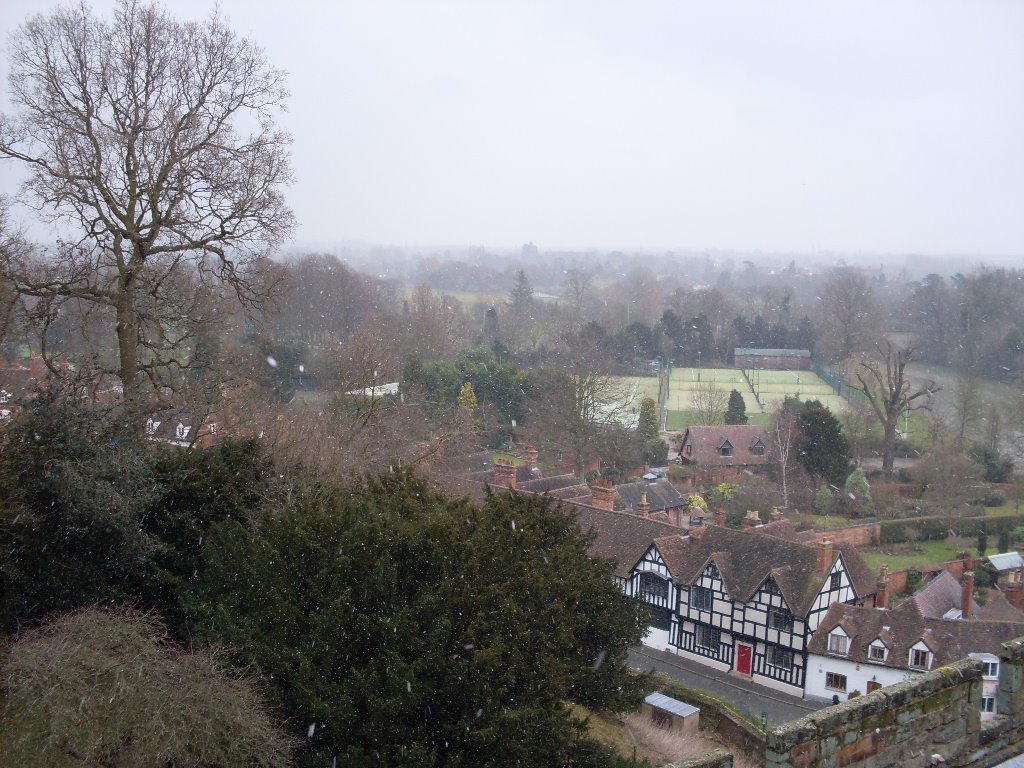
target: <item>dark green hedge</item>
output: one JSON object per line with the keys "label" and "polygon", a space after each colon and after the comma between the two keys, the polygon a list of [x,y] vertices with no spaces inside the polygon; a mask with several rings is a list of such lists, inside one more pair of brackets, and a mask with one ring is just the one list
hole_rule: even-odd
{"label": "dark green hedge", "polygon": [[901,543],[913,540],[942,540],[951,534],[963,536],[976,536],[983,531],[990,536],[997,536],[1005,531],[1011,531],[1019,525],[1024,524],[1024,514],[998,517],[971,517],[967,518],[948,516],[915,518],[882,522],[880,526],[880,542],[884,544],[893,543]]}

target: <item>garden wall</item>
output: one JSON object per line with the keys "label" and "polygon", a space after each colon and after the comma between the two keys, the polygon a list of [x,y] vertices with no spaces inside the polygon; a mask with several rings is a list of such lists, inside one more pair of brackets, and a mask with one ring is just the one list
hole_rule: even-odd
{"label": "garden wall", "polygon": [[982,690],[982,664],[968,658],[921,676],[827,708],[767,732],[764,764],[769,768],[841,768],[852,764],[866,768],[925,768],[934,754],[941,755],[951,768],[988,768],[1021,750],[1024,739],[1024,637],[1003,645],[997,719],[981,724],[980,705]]}

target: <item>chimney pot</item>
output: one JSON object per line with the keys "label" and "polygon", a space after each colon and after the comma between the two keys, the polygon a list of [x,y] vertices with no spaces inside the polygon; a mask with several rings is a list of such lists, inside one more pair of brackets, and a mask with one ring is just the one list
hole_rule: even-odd
{"label": "chimney pot", "polygon": [[641,515],[645,517],[649,517],[650,513],[650,502],[649,504],[646,491],[642,491],[639,506],[639,511]]}

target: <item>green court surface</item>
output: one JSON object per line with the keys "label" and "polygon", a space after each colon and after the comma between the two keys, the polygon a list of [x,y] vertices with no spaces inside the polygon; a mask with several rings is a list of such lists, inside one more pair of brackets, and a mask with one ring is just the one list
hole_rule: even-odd
{"label": "green court surface", "polygon": [[[802,401],[817,400],[837,414],[848,407],[846,400],[836,394],[834,389],[812,371],[760,370],[743,371],[733,368],[674,368],[671,373],[669,393],[666,399],[669,429],[682,429],[696,422],[697,396],[711,381],[726,394],[735,389],[742,395],[751,423],[767,423],[772,407],[789,396],[799,397]],[[637,408],[641,399],[647,397],[658,400],[658,377],[617,377],[626,398]]]}

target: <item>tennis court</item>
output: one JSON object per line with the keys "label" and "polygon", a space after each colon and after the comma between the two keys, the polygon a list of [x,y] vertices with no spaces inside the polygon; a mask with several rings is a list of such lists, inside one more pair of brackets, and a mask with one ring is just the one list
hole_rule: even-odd
{"label": "tennis court", "polygon": [[[845,411],[849,404],[813,371],[767,370],[756,369],[745,371],[733,368],[674,368],[671,374],[670,387],[666,402],[669,428],[677,429],[692,423],[697,409],[697,393],[711,383],[727,395],[734,388],[743,397],[748,416],[760,422],[762,416],[766,419],[773,406],[789,396],[799,397],[803,401],[818,400],[835,413]],[[658,377],[618,377],[620,383],[633,411],[638,410],[640,401],[646,396],[658,401]]]}

